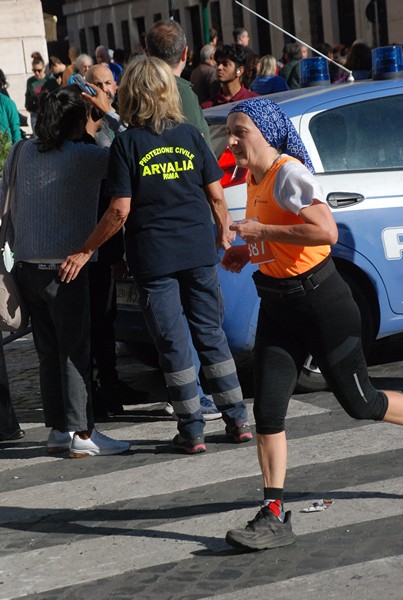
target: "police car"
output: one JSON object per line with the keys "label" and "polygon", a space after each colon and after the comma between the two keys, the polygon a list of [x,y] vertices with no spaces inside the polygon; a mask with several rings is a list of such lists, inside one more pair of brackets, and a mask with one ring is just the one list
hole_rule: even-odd
{"label": "police car", "polygon": [[[304,88],[268,96],[287,113],[306,145],[327,202],[331,209],[339,229],[339,240],[332,250],[332,255],[338,269],[350,286],[361,313],[364,348],[367,352],[375,339],[403,332],[403,77],[403,65],[396,77],[358,82]],[[239,275],[219,269],[225,301],[224,327],[233,355],[253,350],[259,302],[252,279],[252,272],[256,267],[248,264]],[[224,174],[222,181],[230,213],[235,222],[245,217],[246,197],[246,170],[238,168],[227,146],[225,131],[226,117],[233,104],[226,104],[203,111],[209,124],[213,145]],[[299,381],[299,388],[305,392],[324,388],[324,381],[312,360],[308,358]],[[145,336],[138,330],[139,339]]]}

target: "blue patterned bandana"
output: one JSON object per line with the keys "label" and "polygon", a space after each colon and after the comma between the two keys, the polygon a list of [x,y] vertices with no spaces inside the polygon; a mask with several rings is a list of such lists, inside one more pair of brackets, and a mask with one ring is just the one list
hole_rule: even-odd
{"label": "blue patterned bandana", "polygon": [[241,101],[232,108],[229,113],[241,112],[247,115],[254,123],[260,131],[265,139],[272,147],[293,157],[299,160],[314,174],[314,168],[305,146],[292,123],[288,117],[277,104],[268,99],[259,97],[253,98]]}

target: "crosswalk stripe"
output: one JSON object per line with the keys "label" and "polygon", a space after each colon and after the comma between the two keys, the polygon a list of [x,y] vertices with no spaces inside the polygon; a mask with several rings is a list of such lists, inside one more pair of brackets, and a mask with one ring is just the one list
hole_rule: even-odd
{"label": "crosswalk stripe", "polygon": [[[121,427],[105,433],[117,439],[126,439],[135,441],[139,438],[144,441],[157,439],[168,443],[174,436],[176,432],[176,421],[167,419],[162,421],[151,421],[145,425],[141,424],[133,425],[129,427]],[[0,462],[0,473],[11,469],[27,467],[28,463],[30,467],[37,464],[43,464],[50,463],[58,458],[54,456],[49,456],[45,454],[46,438],[49,430],[45,429],[44,434],[43,443],[37,445],[38,448],[44,448],[44,454],[24,460],[24,454],[26,447],[23,442],[18,444],[14,444],[7,449],[2,449],[2,459]],[[290,403],[288,419],[298,418],[304,416],[310,416],[322,414],[328,412],[328,410],[299,401],[292,399]],[[206,434],[214,433],[224,429],[224,424],[222,420],[210,421],[206,423]],[[35,423],[22,423],[20,426],[28,431],[34,431],[43,425]],[[253,410],[249,409],[250,423],[254,425]],[[19,454],[18,458],[7,458],[7,453]],[[32,451],[35,447],[30,441],[30,448]],[[150,409],[150,405],[143,405],[146,406]]]}
{"label": "crosswalk stripe", "polygon": [[[242,527],[245,523],[245,514],[251,509],[244,509],[185,519],[151,527],[144,530],[123,528],[121,535],[116,533],[106,536],[97,536],[96,532],[100,529],[112,527],[101,522],[84,521],[87,532],[85,539],[72,544],[54,545],[47,548],[9,555],[0,559],[0,572],[3,582],[0,592],[0,599],[15,590],[15,577],[19,576],[18,597],[30,592],[42,592],[71,584],[71,571],[66,571],[65,564],[74,565],[74,585],[123,573],[130,570],[142,569],[160,564],[175,562],[189,558],[197,551],[206,550],[217,552],[228,550],[224,536],[228,529],[234,526],[238,517],[242,516]],[[339,490],[337,495],[351,495],[359,491],[361,497],[358,509],[354,499],[338,501],[330,508],[320,513],[308,514],[299,517],[293,528],[297,535],[328,530],[334,527],[347,527],[353,523],[361,523],[379,519],[379,495],[387,493],[389,497],[382,499],[382,518],[403,514],[403,503],[397,503],[393,495],[401,496],[403,492],[403,477]],[[300,503],[290,503],[287,508],[300,510]],[[113,524],[113,531],[119,530],[119,524]],[[71,522],[80,523],[80,516],[77,512],[77,519]],[[29,580],[23,577],[24,572],[29,573]],[[365,491],[370,491],[372,495],[365,497]],[[91,538],[91,529],[96,537]]]}
{"label": "crosswalk stripe", "polygon": [[[74,585],[120,574],[133,569],[141,569],[150,566],[184,560],[194,551],[205,547],[202,543],[175,538],[175,544],[169,535],[163,539],[154,532],[148,535],[142,535],[137,529],[131,532],[124,531],[121,535],[112,535],[87,539],[70,544],[65,544],[4,557],[0,559],[0,573],[2,580],[0,591],[0,599],[21,597],[29,593],[39,593],[71,585],[74,580]],[[219,546],[223,545],[220,539]]]}
{"label": "crosswalk stripe", "polygon": [[[403,566],[403,558],[399,556],[369,561],[364,563],[359,563],[310,575],[302,576],[278,582],[257,586],[242,590],[240,597],[244,600],[255,600],[259,598],[274,598],[278,600],[289,600],[294,597],[300,600],[311,600],[315,598],[325,598],[335,600],[341,599],[368,600],[379,600],[380,597],[398,600],[403,596],[397,591],[400,586]],[[200,600],[234,600],[234,592],[201,598]],[[380,580],[382,584],[382,596],[380,596]]]}
{"label": "crosswalk stripe", "polygon": [[[310,533],[319,532],[333,528],[350,526],[356,523],[361,523],[377,519],[403,515],[403,504],[400,500],[403,495],[403,477],[399,477],[357,486],[337,489],[336,499],[331,507],[320,512],[308,513],[300,512],[311,505],[312,499],[304,498],[298,501],[287,502],[285,510],[291,510],[293,531],[298,535],[304,535]],[[259,507],[252,509],[248,508],[235,510],[222,516],[224,523],[224,532],[228,529],[243,528],[248,520],[254,517]],[[208,515],[205,523],[201,523],[202,529],[208,527]],[[325,492],[331,494],[332,489]],[[193,530],[189,528],[189,533]]]}
{"label": "crosswalk stripe", "polygon": [[[118,479],[115,472],[75,480],[73,487],[70,481],[58,481],[29,488],[29,493],[21,493],[21,490],[0,493],[0,524],[36,515],[44,516],[58,510],[91,508],[95,506],[154,495],[156,480],[166,493],[178,492],[191,487],[197,487],[259,474],[255,448],[251,446],[232,448],[218,453],[209,453],[195,457],[183,457],[180,461],[180,477],[178,473],[178,463],[174,460],[127,469],[120,472]],[[350,429],[290,440],[288,464],[290,468],[313,464],[330,462],[355,456],[368,455],[401,448],[403,440],[400,426],[377,423]],[[84,460],[98,460],[89,458]]]}

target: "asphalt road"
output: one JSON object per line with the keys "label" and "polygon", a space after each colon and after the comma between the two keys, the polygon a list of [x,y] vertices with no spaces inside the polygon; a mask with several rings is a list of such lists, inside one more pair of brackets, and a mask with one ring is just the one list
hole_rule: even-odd
{"label": "asphalt road", "polygon": [[[15,598],[71,600],[86,599],[196,600],[307,599],[401,600],[403,596],[402,578],[403,556],[403,431],[399,426],[350,420],[329,392],[293,396],[287,422],[289,445],[289,466],[286,489],[286,505],[293,513],[293,528],[298,537],[294,546],[255,553],[240,553],[225,544],[226,529],[245,524],[256,513],[262,493],[254,443],[237,446],[225,442],[223,421],[212,421],[206,425],[207,454],[190,457],[173,452],[169,444],[175,433],[175,422],[162,413],[166,395],[160,372],[142,367],[129,356],[119,358],[120,375],[135,389],[149,389],[149,403],[129,405],[123,415],[98,424],[98,429],[119,438],[132,440],[132,450],[125,455],[72,460],[64,456],[47,456],[45,446],[48,433],[43,424],[38,385],[37,360],[30,335],[5,347],[13,397],[19,418],[27,433],[23,441],[0,445],[0,600]],[[403,335],[378,343],[371,357],[370,373],[376,387],[403,389]],[[248,406],[252,405],[253,387],[244,362],[239,369]],[[321,512],[303,512],[323,497],[335,500],[331,507]]]}

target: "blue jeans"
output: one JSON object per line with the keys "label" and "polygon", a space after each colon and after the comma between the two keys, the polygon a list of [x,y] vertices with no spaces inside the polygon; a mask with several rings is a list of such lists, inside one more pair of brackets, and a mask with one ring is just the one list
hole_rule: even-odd
{"label": "blue jeans", "polygon": [[208,380],[215,404],[222,413],[224,421],[231,426],[248,422],[247,410],[243,400],[234,362],[222,327],[223,313],[223,302],[216,267],[210,266],[185,270],[150,280],[136,280],[140,291],[140,302],[147,325],[158,351],[160,365],[164,373],[170,399],[178,419],[178,430],[186,440],[202,435],[205,423],[201,412],[196,380],[197,376],[188,337],[188,328],[183,317],[186,317],[194,346],[198,354],[204,374]]}
{"label": "blue jeans", "polygon": [[88,269],[84,267],[75,280],[67,284],[60,281],[57,271],[50,268],[41,270],[34,264],[23,262],[17,262],[15,270],[22,294],[30,314],[34,341],[39,360],[40,387],[46,426],[61,430],[66,429],[70,431],[84,431],[93,427],[93,419],[90,392],[90,323]]}

